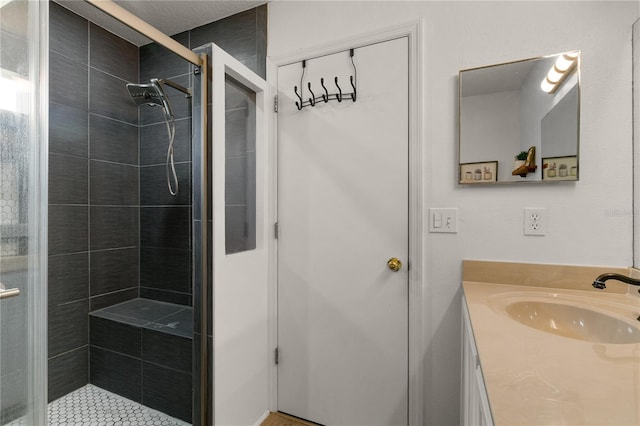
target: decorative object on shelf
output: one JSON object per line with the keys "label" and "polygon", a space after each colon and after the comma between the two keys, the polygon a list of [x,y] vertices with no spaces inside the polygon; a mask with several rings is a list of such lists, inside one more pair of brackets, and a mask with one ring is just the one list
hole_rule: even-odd
{"label": "decorative object on shelf", "polygon": [[343,93],[338,80],[337,75],[333,80],[338,92],[330,94],[326,86],[323,78],[320,79],[320,83],[323,93],[317,97],[312,89],[311,81],[306,84],[311,96],[306,99],[308,100],[303,100],[304,96],[303,87],[304,89],[304,77],[306,66],[306,60],[302,60],[302,73],[300,81],[300,92],[298,92],[298,86],[294,86],[294,91],[299,101],[295,102],[297,109],[301,110],[305,107],[310,106],[314,107],[318,101],[326,103],[332,100],[336,100],[341,103],[347,96],[354,102],[356,102],[357,96],[357,91],[356,87],[357,79],[357,69],[354,62],[354,49],[350,49],[349,53],[354,72],[354,75],[350,76],[350,84],[352,88],[352,92],[348,93]]}
{"label": "decorative object on shelf", "polygon": [[577,156],[564,156],[560,157],[551,157],[542,159],[542,169],[543,167],[542,179],[552,181],[576,181],[578,174]]}
{"label": "decorative object on shelf", "polygon": [[524,164],[512,171],[512,175],[514,176],[518,175],[524,178],[527,174],[535,172],[538,166],[535,163],[535,154],[536,150],[535,146],[531,146],[527,152],[526,158]]}
{"label": "decorative object on shelf", "polygon": [[514,157],[514,165],[513,170],[517,170],[519,168],[524,165],[527,157],[527,151],[522,151]]}
{"label": "decorative object on shelf", "polygon": [[460,164],[460,176],[461,178],[460,183],[494,183],[497,181],[498,161],[490,161],[488,162],[468,163]]}

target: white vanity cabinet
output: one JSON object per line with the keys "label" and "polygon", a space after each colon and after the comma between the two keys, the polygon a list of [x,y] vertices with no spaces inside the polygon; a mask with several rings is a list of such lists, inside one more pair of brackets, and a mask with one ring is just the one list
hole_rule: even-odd
{"label": "white vanity cabinet", "polygon": [[467,305],[464,296],[462,302],[462,367],[461,390],[461,424],[472,426],[493,426],[493,421],[476,346]]}

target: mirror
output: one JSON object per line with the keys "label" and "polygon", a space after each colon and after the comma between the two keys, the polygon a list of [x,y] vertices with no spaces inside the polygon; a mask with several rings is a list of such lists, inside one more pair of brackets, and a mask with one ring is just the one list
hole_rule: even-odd
{"label": "mirror", "polygon": [[[637,210],[640,200],[640,167],[637,166],[640,164],[640,19],[633,24],[632,39],[632,65],[633,73],[632,78],[633,94],[633,132],[634,170],[634,197],[633,204]],[[634,222],[633,227],[634,231],[633,246],[633,264],[635,268],[640,268],[640,215],[634,210],[633,219]]]}
{"label": "mirror", "polygon": [[580,102],[579,51],[570,51],[555,55],[459,71],[459,184],[471,184],[570,181],[579,181],[579,111]]}

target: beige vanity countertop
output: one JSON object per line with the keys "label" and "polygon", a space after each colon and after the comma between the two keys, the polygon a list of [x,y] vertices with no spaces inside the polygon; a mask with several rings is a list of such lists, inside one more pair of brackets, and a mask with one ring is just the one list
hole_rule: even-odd
{"label": "beige vanity countertop", "polygon": [[[555,335],[526,326],[508,317],[504,310],[505,305],[516,300],[541,300],[557,298],[577,302],[583,306],[587,305],[602,312],[612,312],[619,308],[620,312],[640,314],[640,294],[628,292],[628,287],[607,282],[608,290],[592,292],[588,281],[586,290],[578,290],[584,281],[568,283],[564,288],[554,288],[550,285],[518,285],[464,280],[463,286],[494,422],[496,426],[527,425],[640,425],[640,344],[612,344],[594,343]],[[479,275],[468,273],[465,265],[464,279],[471,278],[477,279]],[[596,275],[592,275],[593,271],[586,271],[592,282]],[[620,269],[610,268],[605,271],[620,272]]]}

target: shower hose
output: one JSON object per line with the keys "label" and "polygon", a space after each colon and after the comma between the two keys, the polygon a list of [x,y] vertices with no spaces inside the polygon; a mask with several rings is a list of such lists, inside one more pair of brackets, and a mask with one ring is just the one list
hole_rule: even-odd
{"label": "shower hose", "polygon": [[[174,155],[174,150],[175,130],[176,128],[174,116],[167,111],[166,108],[163,108],[165,122],[169,140],[166,161],[166,172],[167,184],[169,191],[172,196],[176,196],[178,192],[178,181],[175,168]],[[172,185],[171,179],[173,177],[174,187]]]}

